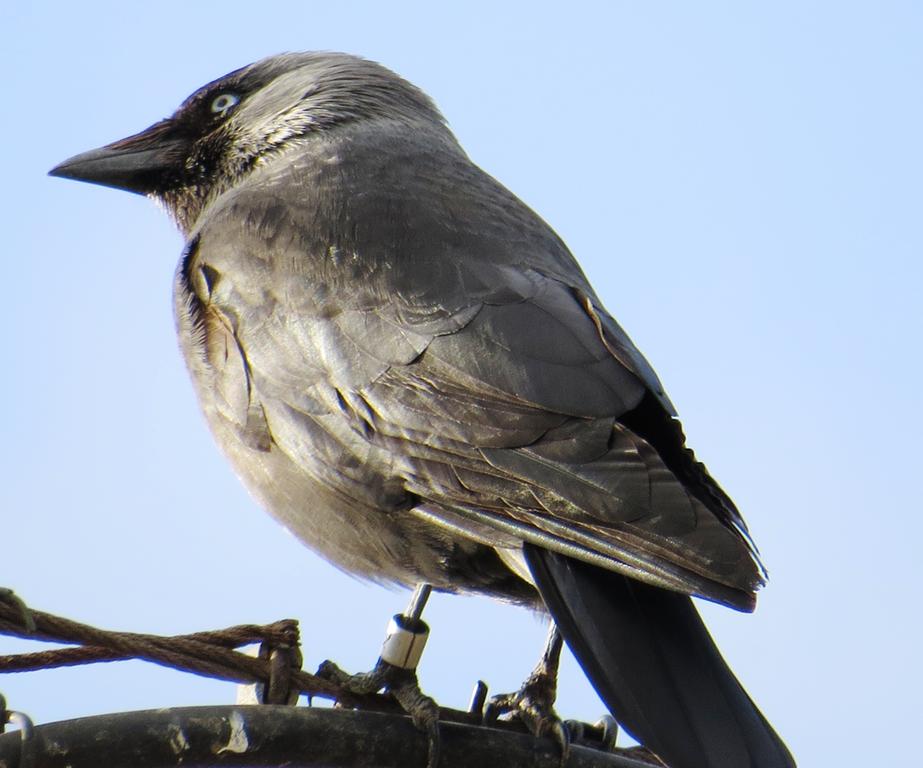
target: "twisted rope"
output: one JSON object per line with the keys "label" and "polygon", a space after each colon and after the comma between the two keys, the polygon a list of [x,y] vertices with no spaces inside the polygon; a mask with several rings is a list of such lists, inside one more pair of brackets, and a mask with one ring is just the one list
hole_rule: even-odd
{"label": "twisted rope", "polygon": [[[79,647],[0,656],[0,673],[22,672],[100,662],[107,662],[135,658],[209,677],[245,684],[264,683],[271,685],[283,666],[291,687],[308,695],[353,702],[354,697],[348,696],[335,684],[300,669],[299,625],[297,621],[288,619],[265,625],[239,625],[225,629],[175,636],[168,636],[108,631],[29,608],[8,589],[0,589],[0,634],[40,641],[75,644]],[[268,651],[259,659],[240,652],[234,648],[260,642]],[[280,665],[278,660],[280,654],[291,654],[290,664]],[[291,669],[296,661],[299,668]]]}

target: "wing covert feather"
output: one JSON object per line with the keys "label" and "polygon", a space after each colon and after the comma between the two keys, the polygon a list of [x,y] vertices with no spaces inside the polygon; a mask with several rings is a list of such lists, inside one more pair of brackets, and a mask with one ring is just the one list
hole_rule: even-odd
{"label": "wing covert feather", "polygon": [[[575,541],[663,585],[738,605],[760,584],[753,551],[732,524],[735,512],[716,517],[707,499],[690,491],[653,445],[623,423],[650,392],[667,418],[674,410],[653,370],[617,323],[604,311],[564,245],[531,212],[488,177],[480,176],[477,201],[467,208],[457,179],[416,167],[413,186],[428,185],[433,205],[421,208],[418,198],[408,199],[406,169],[389,169],[396,186],[377,195],[350,196],[349,161],[336,168],[311,166],[304,201],[265,204],[265,190],[242,191],[211,214],[193,265],[209,278],[197,293],[234,339],[251,388],[248,406],[260,405],[275,447],[361,503],[391,508],[404,492],[418,497],[434,520],[444,508],[447,528],[452,528],[451,509],[485,509],[541,536],[566,537],[569,525]],[[342,238],[344,218],[374,229],[357,233],[355,243]],[[492,204],[496,227],[485,226],[484,206]],[[324,190],[344,196],[336,212]],[[456,169],[462,176],[476,172],[466,163]],[[313,227],[293,225],[314,216]],[[450,198],[454,207],[448,211],[439,201]]]}

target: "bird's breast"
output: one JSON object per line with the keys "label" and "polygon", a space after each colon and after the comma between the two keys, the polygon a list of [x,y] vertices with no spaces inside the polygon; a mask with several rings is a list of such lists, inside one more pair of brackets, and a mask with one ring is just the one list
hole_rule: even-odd
{"label": "bird's breast", "polygon": [[[375,580],[410,585],[422,580],[449,591],[467,588],[504,594],[515,591],[518,599],[531,599],[531,592],[510,575],[491,548],[450,535],[404,512],[416,501],[406,491],[389,452],[376,445],[369,431],[371,414],[362,412],[362,401],[335,387],[321,371],[338,362],[331,349],[346,357],[362,358],[335,329],[343,313],[314,313],[305,308],[297,322],[279,317],[280,304],[265,315],[239,308],[242,294],[234,285],[237,278],[227,264],[204,258],[199,242],[193,241],[184,254],[175,279],[175,312],[180,345],[202,410],[216,441],[255,500],[303,542],[344,571]],[[402,355],[409,359],[416,354],[411,340],[404,339]],[[339,362],[341,372],[350,367],[347,360]]]}

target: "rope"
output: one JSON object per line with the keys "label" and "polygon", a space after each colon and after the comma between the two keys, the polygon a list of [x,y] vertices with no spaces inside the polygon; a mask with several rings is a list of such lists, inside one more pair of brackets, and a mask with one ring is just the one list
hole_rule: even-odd
{"label": "rope", "polygon": [[[338,685],[301,669],[299,626],[297,620],[287,619],[264,625],[240,625],[221,630],[174,636],[168,636],[108,631],[29,608],[9,589],[0,589],[0,634],[40,641],[75,644],[79,647],[0,656],[0,673],[11,673],[128,659],[141,659],[176,669],[223,680],[246,684],[261,683],[274,691],[272,699],[290,699],[292,691],[337,700],[345,704],[356,705],[359,698],[374,709],[393,709],[393,705],[383,696],[357,697],[342,691]],[[234,648],[259,642],[262,646],[259,659],[240,652]],[[287,676],[286,685],[279,686],[279,675]]]}

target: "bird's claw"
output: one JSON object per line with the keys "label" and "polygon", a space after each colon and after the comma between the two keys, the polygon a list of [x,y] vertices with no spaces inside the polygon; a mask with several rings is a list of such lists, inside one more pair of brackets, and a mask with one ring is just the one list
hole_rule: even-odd
{"label": "bird's claw", "polygon": [[617,721],[610,715],[605,715],[592,725],[576,720],[566,720],[565,724],[572,744],[578,744],[610,752],[615,750],[616,746],[619,728]]}
{"label": "bird's claw", "polygon": [[427,734],[428,742],[428,753],[427,768],[436,768],[439,762],[440,742],[440,735],[438,726],[439,716],[439,709],[434,699],[424,694],[421,690],[414,672],[406,670],[400,672],[409,673],[409,678],[404,682],[389,688],[390,692],[404,710],[410,715],[415,726]]}
{"label": "bird's claw", "polygon": [[323,661],[315,674],[342,687],[345,692],[360,695],[372,694],[383,690],[391,694],[401,707],[411,718],[415,726],[426,734],[428,739],[428,753],[427,768],[436,768],[439,762],[440,736],[438,727],[439,715],[439,708],[435,700],[423,693],[414,670],[401,668],[379,659],[374,668],[368,672],[353,674],[347,673],[332,661]]}
{"label": "bird's claw", "polygon": [[553,708],[555,693],[553,681],[549,689],[548,680],[533,675],[518,692],[498,695],[491,698],[484,712],[484,720],[488,725],[503,717],[519,719],[535,737],[550,737],[558,745],[562,766],[568,759],[571,741],[568,729]]}

